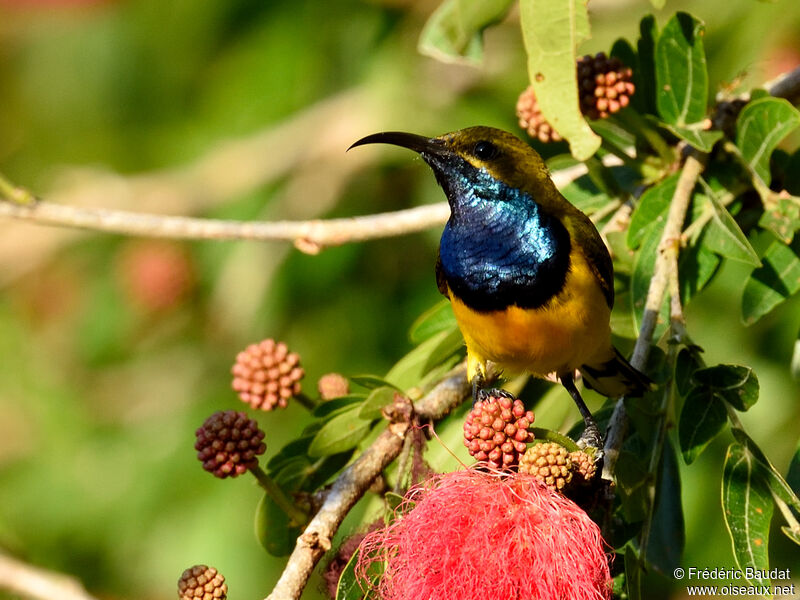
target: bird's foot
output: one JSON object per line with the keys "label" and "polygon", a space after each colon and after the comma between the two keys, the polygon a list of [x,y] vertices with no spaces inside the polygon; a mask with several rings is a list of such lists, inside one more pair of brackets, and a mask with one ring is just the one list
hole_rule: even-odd
{"label": "bird's foot", "polygon": [[602,436],[596,423],[592,419],[592,422],[587,423],[583,433],[577,442],[578,447],[582,449],[593,448],[597,457],[602,454],[602,450],[604,446],[604,441]]}
{"label": "bird's foot", "polygon": [[478,401],[485,401],[490,398],[505,397],[513,400],[517,398],[508,391],[498,388],[492,388],[488,389],[484,389],[478,390],[476,395],[473,396],[473,404]]}

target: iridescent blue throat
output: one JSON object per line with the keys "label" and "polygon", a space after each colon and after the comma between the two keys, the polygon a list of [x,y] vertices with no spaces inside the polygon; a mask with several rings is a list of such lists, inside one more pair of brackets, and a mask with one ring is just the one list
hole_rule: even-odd
{"label": "iridescent blue throat", "polygon": [[432,165],[439,181],[444,188],[451,206],[451,216],[443,231],[440,246],[441,271],[452,292],[470,307],[479,311],[501,310],[513,304],[523,308],[541,307],[562,289],[569,266],[570,240],[567,231],[557,219],[546,214],[531,196],[496,179],[485,169],[477,169],[462,159],[457,158]]}

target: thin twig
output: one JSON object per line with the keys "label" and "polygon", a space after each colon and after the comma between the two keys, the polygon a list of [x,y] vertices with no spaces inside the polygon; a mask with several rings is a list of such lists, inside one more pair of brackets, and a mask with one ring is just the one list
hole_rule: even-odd
{"label": "thin twig", "polygon": [[[333,537],[345,516],[369,488],[372,482],[401,452],[405,436],[412,424],[410,410],[404,417],[396,420],[360,455],[358,459],[339,475],[328,493],[322,506],[300,537],[277,584],[266,600],[296,600],[300,597],[315,566],[330,547]],[[414,411],[419,418],[433,420],[440,419],[471,395],[471,385],[466,377],[466,367],[462,364],[454,369],[426,395],[414,404]]]}
{"label": "thin twig", "polygon": [[[290,241],[303,252],[315,254],[325,247],[415,233],[444,223],[449,215],[449,207],[445,202],[398,211],[357,217],[325,220],[317,219],[302,221],[237,221],[173,216],[89,207],[69,206],[41,200],[30,202],[34,197],[29,191],[14,185],[0,175],[0,216],[46,225],[51,225],[135,236],[176,239]],[[584,174],[586,170],[583,165],[577,165],[552,176],[557,185],[562,186]],[[612,157],[608,162],[618,162]]]}
{"label": "thin twig", "polygon": [[[642,371],[646,363],[661,308],[670,280],[670,274],[673,270],[677,275],[677,261],[680,245],[681,233],[694,188],[703,169],[705,155],[692,150],[687,156],[673,196],[662,236],[660,240],[654,270],[649,287],[641,326],[631,360],[631,365]],[[612,480],[615,465],[627,428],[627,417],[623,399],[619,399],[615,407],[609,424],[604,454],[603,479]]]}
{"label": "thin twig", "polygon": [[0,589],[4,589],[12,594],[36,600],[97,600],[94,596],[90,595],[79,581],[72,577],[59,573],[36,567],[16,559],[0,551]]}

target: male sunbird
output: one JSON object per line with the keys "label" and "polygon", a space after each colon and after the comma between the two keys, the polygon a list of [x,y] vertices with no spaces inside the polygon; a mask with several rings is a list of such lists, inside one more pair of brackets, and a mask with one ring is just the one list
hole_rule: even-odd
{"label": "male sunbird", "polygon": [[467,348],[467,372],[475,387],[486,375],[486,361],[491,361],[504,371],[542,376],[555,373],[578,406],[586,426],[582,439],[587,445],[602,447],[599,430],[575,385],[574,372],[580,370],[586,385],[606,396],[641,395],[649,386],[649,379],[630,365],[611,344],[610,315],[614,297],[612,260],[592,220],[566,200],[556,188],[541,157],[530,146],[508,132],[488,127],[474,127],[432,138],[401,132],[380,132],[358,140],[351,147],[374,143],[392,144],[418,152],[433,171],[447,198],[452,213],[442,233],[436,269],[437,284],[442,294],[449,298]]}

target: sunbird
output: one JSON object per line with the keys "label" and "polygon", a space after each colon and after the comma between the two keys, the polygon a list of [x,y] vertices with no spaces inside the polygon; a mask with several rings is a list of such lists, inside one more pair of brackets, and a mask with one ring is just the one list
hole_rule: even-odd
{"label": "sunbird", "polygon": [[467,348],[467,375],[476,390],[485,377],[488,360],[506,373],[555,374],[577,405],[586,425],[581,441],[597,448],[603,447],[599,429],[574,383],[576,369],[581,372],[585,385],[606,396],[640,395],[651,386],[648,378],[629,364],[611,343],[610,316],[614,298],[612,258],[592,221],[558,191],[540,154],[513,134],[481,125],[430,138],[403,132],[381,132],[359,139],[350,148],[373,143],[391,144],[415,151],[430,166],[447,197],[451,213],[442,233],[436,267],[437,288],[449,299]]}

